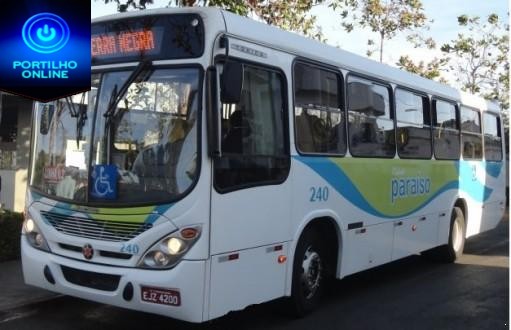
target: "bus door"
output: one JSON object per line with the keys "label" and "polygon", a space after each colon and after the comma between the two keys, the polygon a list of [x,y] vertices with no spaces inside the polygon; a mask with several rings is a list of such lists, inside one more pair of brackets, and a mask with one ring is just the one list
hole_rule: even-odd
{"label": "bus door", "polygon": [[[247,305],[276,298],[284,295],[287,262],[283,262],[279,255],[286,255],[289,238],[289,228],[291,201],[291,193],[288,177],[290,162],[288,135],[286,78],[282,71],[263,65],[241,61],[243,69],[243,81],[240,101],[234,104],[220,104],[221,120],[221,142],[222,156],[213,159],[213,179],[211,217],[211,272],[210,317],[216,317],[230,310],[240,309]],[[218,64],[217,71],[222,73],[222,64]]]}

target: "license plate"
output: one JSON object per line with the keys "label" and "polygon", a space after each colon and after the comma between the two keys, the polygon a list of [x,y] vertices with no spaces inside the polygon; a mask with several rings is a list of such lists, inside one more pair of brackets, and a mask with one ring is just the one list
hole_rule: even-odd
{"label": "license plate", "polygon": [[180,292],[176,290],[159,288],[147,287],[141,287],[141,297],[142,301],[158,304],[174,306],[180,306],[181,304]]}

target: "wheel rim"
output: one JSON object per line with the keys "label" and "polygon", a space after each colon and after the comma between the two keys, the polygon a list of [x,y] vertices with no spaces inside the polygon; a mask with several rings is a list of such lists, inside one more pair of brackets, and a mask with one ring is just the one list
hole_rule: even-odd
{"label": "wheel rim", "polygon": [[304,297],[308,299],[312,298],[317,292],[319,288],[320,284],[322,269],[320,256],[317,252],[312,249],[311,245],[306,251],[303,259],[302,266],[303,272],[301,278],[301,284],[303,292]]}
{"label": "wheel rim", "polygon": [[452,240],[453,244],[453,248],[456,252],[460,251],[463,240],[462,225],[461,225],[459,216],[456,216],[453,226]]}

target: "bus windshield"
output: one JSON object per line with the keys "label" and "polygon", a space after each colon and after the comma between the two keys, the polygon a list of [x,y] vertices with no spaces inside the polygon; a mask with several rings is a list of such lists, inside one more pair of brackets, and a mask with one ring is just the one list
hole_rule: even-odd
{"label": "bus windshield", "polygon": [[[87,94],[85,105],[77,101],[81,97],[75,96],[70,100],[63,99],[51,104],[41,104],[37,110],[35,123],[34,154],[32,167],[31,186],[48,195],[77,202],[108,203],[161,203],[177,199],[189,189],[197,176],[196,160],[198,145],[197,119],[199,96],[199,68],[155,68],[148,70],[142,70],[133,76],[134,70],[108,72],[92,75],[92,91]],[[112,165],[116,168],[115,198],[101,199],[91,193],[91,178],[94,166]],[[76,109],[81,109],[81,115],[75,115]]]}

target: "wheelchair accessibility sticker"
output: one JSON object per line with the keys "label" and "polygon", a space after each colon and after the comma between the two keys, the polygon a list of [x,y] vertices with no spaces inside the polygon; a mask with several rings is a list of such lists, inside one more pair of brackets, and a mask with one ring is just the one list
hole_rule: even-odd
{"label": "wheelchair accessibility sticker", "polygon": [[95,165],[91,174],[90,194],[93,198],[102,199],[107,199],[111,200],[117,198],[117,167],[114,165]]}

